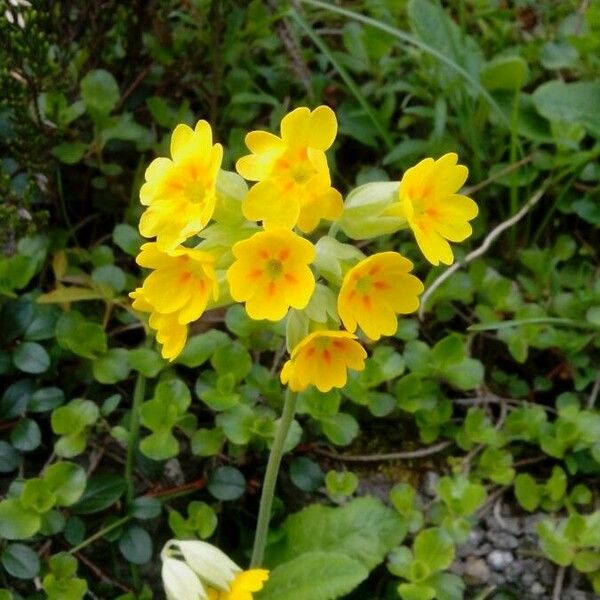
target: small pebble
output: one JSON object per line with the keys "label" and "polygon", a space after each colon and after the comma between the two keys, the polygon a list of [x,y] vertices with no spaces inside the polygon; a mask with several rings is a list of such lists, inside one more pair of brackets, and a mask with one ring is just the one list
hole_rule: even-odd
{"label": "small pebble", "polygon": [[464,568],[464,573],[469,582],[475,585],[479,585],[484,584],[488,581],[490,574],[489,568],[483,559],[470,556],[467,559]]}
{"label": "small pebble", "polygon": [[487,537],[490,542],[495,549],[506,550],[510,550],[515,548],[519,546],[519,542],[517,538],[509,533],[503,532],[488,532]]}
{"label": "small pebble", "polygon": [[531,594],[538,596],[545,594],[546,590],[539,582],[535,582],[531,587],[530,590]]}
{"label": "small pebble", "polygon": [[424,494],[430,497],[435,497],[436,493],[437,485],[440,479],[440,475],[434,471],[427,471],[423,477],[422,488]]}
{"label": "small pebble", "polygon": [[502,571],[510,564],[514,561],[513,555],[510,551],[500,550],[493,550],[487,557],[487,561],[491,568],[497,571]]}

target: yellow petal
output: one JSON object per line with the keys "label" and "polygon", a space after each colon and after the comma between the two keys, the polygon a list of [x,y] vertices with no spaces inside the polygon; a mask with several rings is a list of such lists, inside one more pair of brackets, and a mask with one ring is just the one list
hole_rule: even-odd
{"label": "yellow petal", "polygon": [[438,233],[430,227],[424,228],[417,225],[412,227],[418,245],[425,258],[432,264],[437,266],[440,262],[448,265],[452,264],[454,259],[452,249],[446,240]]}
{"label": "yellow petal", "polygon": [[188,125],[183,124],[179,124],[174,130],[171,137],[170,150],[172,158],[176,161],[181,158],[185,147],[192,137],[194,132]]}
{"label": "yellow petal", "polygon": [[255,184],[249,191],[242,203],[242,212],[247,219],[253,221],[263,221],[263,226],[267,229],[282,227],[291,229],[296,224],[300,209],[297,199],[293,197],[284,197],[272,181],[267,180]]}
{"label": "yellow petal", "polygon": [[327,106],[323,105],[316,108],[311,114],[308,122],[307,131],[307,146],[323,150],[327,150],[334,142],[337,132],[337,122],[335,114],[332,109]]}
{"label": "yellow petal", "polygon": [[248,133],[245,138],[246,145],[252,153],[258,154],[268,152],[280,153],[285,147],[281,138],[269,132],[256,130]]}
{"label": "yellow petal", "polygon": [[307,126],[310,116],[310,110],[306,107],[299,107],[283,117],[280,125],[281,137],[285,144],[289,146],[301,145],[306,138]]}

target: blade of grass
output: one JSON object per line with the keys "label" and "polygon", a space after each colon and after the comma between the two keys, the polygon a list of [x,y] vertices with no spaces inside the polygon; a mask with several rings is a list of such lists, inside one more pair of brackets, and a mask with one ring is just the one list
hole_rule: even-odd
{"label": "blade of grass", "polygon": [[552,325],[563,326],[587,330],[599,330],[600,327],[591,323],[587,323],[568,318],[546,317],[535,317],[522,319],[501,321],[497,322],[481,323],[472,325],[467,329],[472,332],[499,330],[528,325]]}
{"label": "blade of grass", "polygon": [[370,105],[358,86],[346,70],[333,55],[331,51],[319,35],[315,33],[310,26],[296,11],[292,9],[289,14],[292,19],[300,26],[311,40],[327,58],[339,74],[346,85],[370,118],[383,140],[388,150],[394,147],[393,139],[381,122],[377,113],[374,108]]}
{"label": "blade of grass", "polygon": [[503,123],[510,129],[511,124],[508,118],[488,91],[483,87],[481,83],[462,67],[443,54],[422,41],[405,32],[387,24],[352,11],[317,0],[299,0],[304,4],[332,12],[363,23],[381,30],[404,42],[414,46],[429,54],[452,69],[460,75],[476,89],[479,93],[498,114]]}

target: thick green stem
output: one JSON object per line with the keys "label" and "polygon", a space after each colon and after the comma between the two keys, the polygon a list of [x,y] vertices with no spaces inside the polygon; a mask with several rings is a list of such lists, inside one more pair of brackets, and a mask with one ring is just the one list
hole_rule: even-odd
{"label": "thick green stem", "polygon": [[130,427],[125,468],[125,478],[127,486],[127,492],[126,496],[128,505],[132,503],[135,493],[133,473],[135,450],[139,435],[140,419],[140,408],[145,396],[145,377],[140,373],[137,377],[133,397],[133,401],[130,418]]}
{"label": "thick green stem", "polygon": [[272,509],[274,494],[285,443],[295,412],[296,402],[296,394],[287,390],[281,418],[272,445],[265,475],[260,503],[257,525],[251,562],[251,567],[260,567],[263,561]]}

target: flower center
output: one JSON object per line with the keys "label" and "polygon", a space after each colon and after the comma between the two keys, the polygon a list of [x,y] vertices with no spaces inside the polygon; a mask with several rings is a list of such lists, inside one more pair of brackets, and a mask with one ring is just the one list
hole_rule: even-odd
{"label": "flower center", "polygon": [[272,279],[278,278],[282,273],[283,269],[283,265],[281,261],[276,259],[269,259],[265,266],[265,271],[266,275]]}
{"label": "flower center", "polygon": [[373,283],[371,277],[367,276],[362,276],[357,280],[356,285],[356,289],[359,293],[364,294],[368,294],[371,290]]}
{"label": "flower center", "polygon": [[195,203],[199,203],[203,201],[205,196],[206,191],[206,187],[202,181],[195,179],[191,179],[185,186],[184,191],[186,196],[190,202]]}
{"label": "flower center", "polygon": [[312,175],[312,170],[311,165],[305,162],[294,164],[290,170],[292,177],[296,183],[301,184],[305,183],[309,180]]}

